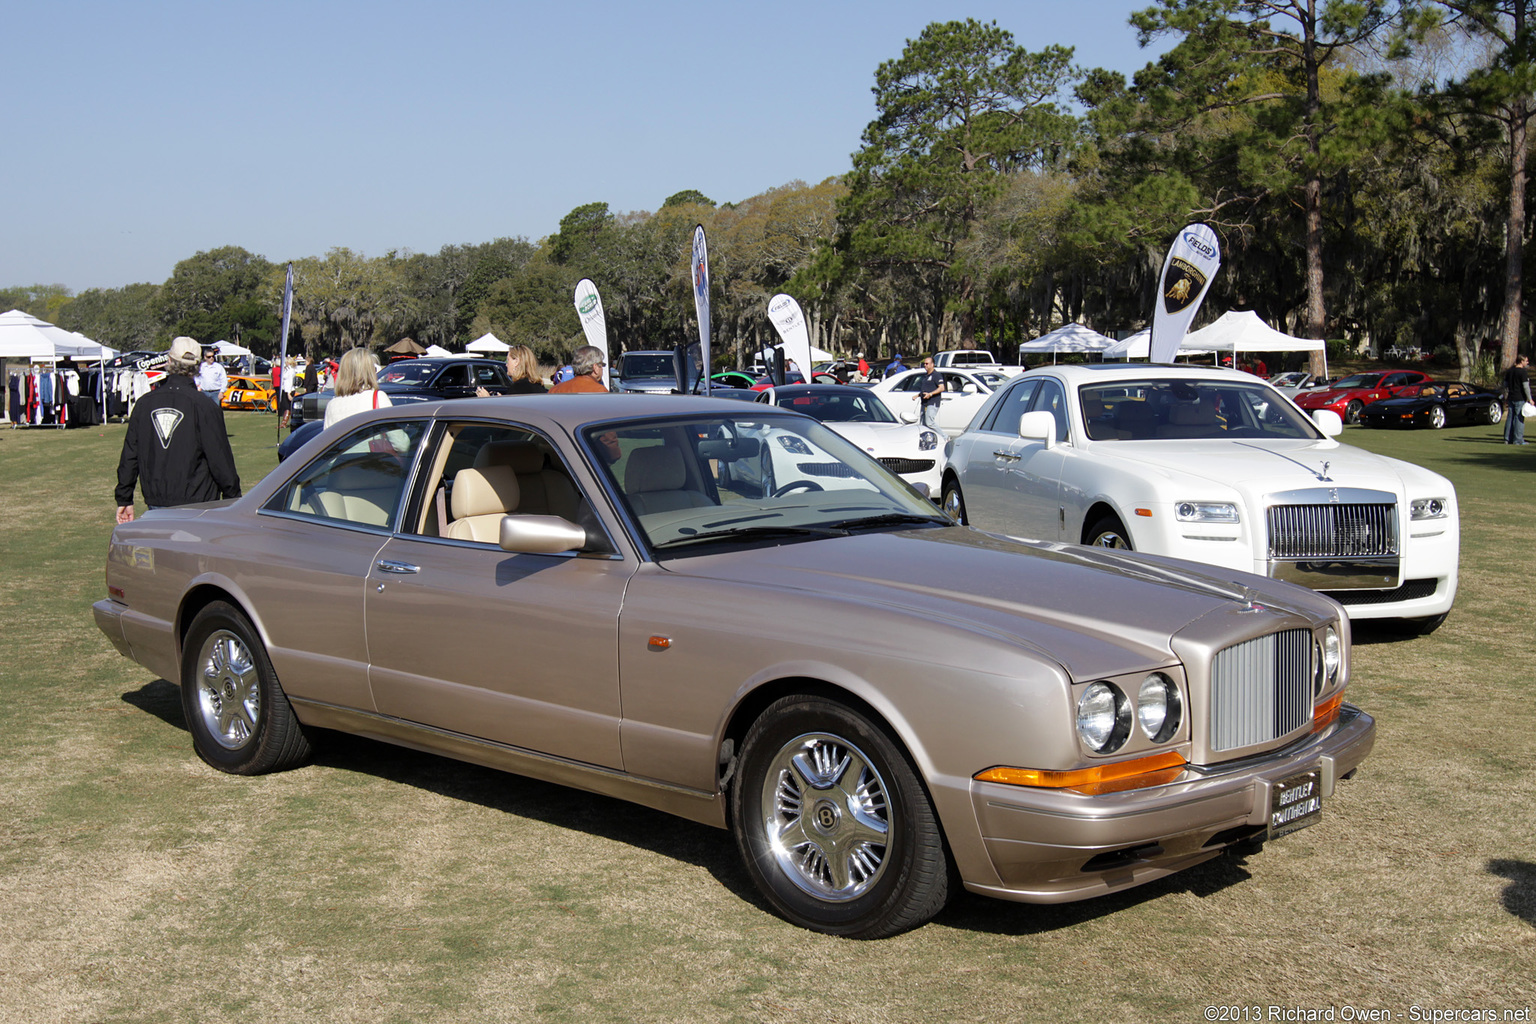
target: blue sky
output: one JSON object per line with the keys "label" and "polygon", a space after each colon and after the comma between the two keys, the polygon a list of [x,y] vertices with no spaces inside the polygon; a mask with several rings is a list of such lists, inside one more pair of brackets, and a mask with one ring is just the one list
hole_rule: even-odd
{"label": "blue sky", "polygon": [[396,248],[433,253],[445,244],[548,235],[576,205],[605,200],[614,211],[653,210],[672,192],[694,187],[717,201],[739,200],[797,179],[814,182],[846,171],[863,129],[873,116],[873,72],[933,20],[995,20],[1031,51],[1053,44],[1074,46],[1078,63],[1132,72],[1161,49],[1139,50],[1127,15],[1151,2],[1030,0],[954,3],[947,0],[783,0],[775,5],[683,2],[557,4],[478,0],[263,3],[50,0],[16,5],[7,13],[7,57],[0,64],[0,90],[12,112],[0,179],[9,207],[0,253],[0,287],[59,282],[74,290],[166,280],[177,261],[217,245],[236,244],[279,263],[344,246],[374,257]]}

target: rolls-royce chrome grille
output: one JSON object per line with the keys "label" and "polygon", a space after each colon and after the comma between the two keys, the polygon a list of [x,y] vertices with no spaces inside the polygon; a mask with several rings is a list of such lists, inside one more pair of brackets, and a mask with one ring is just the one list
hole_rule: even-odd
{"label": "rolls-royce chrome grille", "polygon": [[1309,722],[1312,716],[1312,636],[1306,629],[1284,631],[1234,645],[1217,652],[1212,667],[1211,749],[1218,753],[1272,740],[1287,735]]}
{"label": "rolls-royce chrome grille", "polygon": [[1268,508],[1269,558],[1274,559],[1305,559],[1392,556],[1398,554],[1398,536],[1396,506],[1390,502],[1337,504],[1273,505]]}

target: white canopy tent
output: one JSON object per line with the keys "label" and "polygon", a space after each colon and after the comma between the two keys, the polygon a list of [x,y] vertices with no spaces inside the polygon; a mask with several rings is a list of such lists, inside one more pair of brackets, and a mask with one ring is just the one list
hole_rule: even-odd
{"label": "white canopy tent", "polygon": [[1021,360],[1026,354],[1037,354],[1050,353],[1054,356],[1064,353],[1092,353],[1104,351],[1114,344],[1114,339],[1076,323],[1070,323],[1019,346]]}
{"label": "white canopy tent", "polygon": [[220,340],[213,343],[211,347],[214,348],[220,358],[247,356],[253,355],[252,351],[245,347],[226,340]]}
{"label": "white canopy tent", "polygon": [[68,357],[93,361],[102,361],[113,358],[118,354],[118,350],[96,342],[77,332],[71,332],[75,340],[67,343],[56,343],[55,348],[59,358]]}
{"label": "white canopy tent", "polygon": [[17,309],[13,309],[0,315],[0,359],[9,359],[52,362],[59,358],[59,347],[70,348],[80,340],[76,336],[65,330]]}
{"label": "white canopy tent", "polygon": [[466,352],[494,354],[504,354],[509,351],[510,346],[499,339],[490,331],[465,346]]}
{"label": "white canopy tent", "polygon": [[1326,377],[1326,342],[1320,339],[1300,339],[1285,334],[1268,326],[1252,311],[1228,311],[1212,324],[1187,334],[1181,348],[1221,353],[1230,353],[1236,362],[1237,353],[1296,351],[1323,351]]}
{"label": "white canopy tent", "polygon": [[424,354],[425,358],[442,358],[451,357],[453,353],[442,347],[434,344],[428,346]]}
{"label": "white canopy tent", "polygon": [[[1144,329],[1116,342],[1102,352],[1103,359],[1146,360],[1150,358],[1150,329]],[[1205,354],[1205,350],[1192,349],[1183,344],[1175,356],[1197,354]]]}

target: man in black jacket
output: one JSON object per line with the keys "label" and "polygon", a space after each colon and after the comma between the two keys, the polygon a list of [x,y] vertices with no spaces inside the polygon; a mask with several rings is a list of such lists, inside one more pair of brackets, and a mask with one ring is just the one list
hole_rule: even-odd
{"label": "man in black jacket", "polygon": [[1509,404],[1509,411],[1505,425],[1505,444],[1525,445],[1522,403],[1532,403],[1532,398],[1528,372],[1528,357],[1519,354],[1504,376],[1504,388]]}
{"label": "man in black jacket", "polygon": [[118,524],[134,520],[133,494],[136,481],[141,484],[146,503],[150,509],[240,496],[241,489],[221,410],[198,391],[192,377],[199,363],[201,346],[191,338],[177,337],[168,349],[167,376],[153,391],[137,402],[130,417],[118,469],[118,483],[115,493]]}

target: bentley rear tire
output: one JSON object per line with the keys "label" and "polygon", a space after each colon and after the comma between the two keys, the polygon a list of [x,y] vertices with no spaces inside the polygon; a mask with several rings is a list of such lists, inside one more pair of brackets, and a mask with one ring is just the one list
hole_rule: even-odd
{"label": "bentley rear tire", "polygon": [[905,753],[882,729],[851,708],[820,697],[797,695],[777,700],[753,724],[744,741],[732,798],[732,825],[748,874],[773,908],[791,922],[818,932],[854,938],[882,938],[920,926],[944,908],[951,886],[951,869],[941,830],[925,788]]}
{"label": "bentley rear tire", "polygon": [[303,762],[310,754],[310,745],[280,685],[257,631],[243,612],[223,601],[209,604],[194,617],[185,641],[181,677],[181,694],[184,713],[198,755],[211,766],[233,774],[253,775],[286,769]]}

